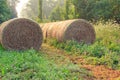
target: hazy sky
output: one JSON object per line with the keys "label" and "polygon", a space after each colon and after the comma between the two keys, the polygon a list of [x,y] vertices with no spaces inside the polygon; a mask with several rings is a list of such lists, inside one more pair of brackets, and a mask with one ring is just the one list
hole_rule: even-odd
{"label": "hazy sky", "polygon": [[17,15],[19,18],[23,7],[27,6],[25,5],[30,1],[28,0],[18,0],[21,1],[17,4],[16,8],[17,12]]}
{"label": "hazy sky", "polygon": [[[17,13],[17,17],[20,17],[18,18],[22,17],[29,18],[38,17],[39,9],[39,5],[38,0],[19,0],[19,2],[17,4],[16,9]],[[43,0],[43,7],[42,5],[43,9],[43,14],[44,12],[43,17],[45,18],[49,18],[50,14],[54,7],[58,4],[57,0]],[[63,5],[63,3],[65,1],[60,0]]]}

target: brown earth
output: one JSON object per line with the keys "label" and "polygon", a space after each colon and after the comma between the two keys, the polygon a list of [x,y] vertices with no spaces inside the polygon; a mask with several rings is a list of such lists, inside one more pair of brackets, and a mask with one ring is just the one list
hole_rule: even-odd
{"label": "brown earth", "polygon": [[87,69],[87,70],[92,72],[93,76],[93,77],[90,78],[90,77],[85,78],[85,80],[120,80],[120,70],[115,70],[108,68],[103,65],[94,65],[86,64],[86,63],[85,59],[81,56],[73,55],[72,53],[72,55],[68,53],[63,50],[56,49],[55,47],[50,46],[46,44],[43,44],[42,47],[42,51],[45,53],[47,53],[48,58],[51,59],[55,60],[56,64],[60,65],[61,64],[65,64],[66,62],[66,60],[68,60],[74,64],[76,64],[83,68]]}

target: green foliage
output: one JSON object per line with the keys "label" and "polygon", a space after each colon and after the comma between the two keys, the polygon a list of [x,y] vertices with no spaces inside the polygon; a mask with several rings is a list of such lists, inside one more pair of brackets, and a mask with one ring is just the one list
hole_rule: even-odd
{"label": "green foliage", "polygon": [[42,10],[43,12],[42,7],[43,2],[42,4],[43,0],[39,0],[39,13],[38,17],[40,20],[41,23],[42,21],[43,16],[42,18],[43,13]]}
{"label": "green foliage", "polygon": [[7,51],[0,46],[0,78],[3,80],[70,80],[68,79],[78,80],[80,78],[82,79],[87,76],[92,76],[91,73],[90,73],[86,70],[82,68],[80,68],[80,67],[69,62],[63,65],[56,65],[54,61],[49,59],[50,58],[46,57],[45,53],[41,52],[37,52],[34,50],[33,49],[26,51],[19,52],[15,51]]}
{"label": "green foliage", "polygon": [[104,57],[103,55],[100,59],[100,63],[108,66],[111,68],[116,69],[116,68],[120,69],[120,54],[116,52],[111,52],[107,53]]}
{"label": "green foliage", "polygon": [[96,40],[94,44],[89,45],[82,43],[78,43],[74,41],[60,42],[58,42],[58,41],[54,39],[50,40],[50,38],[47,42],[47,43],[60,49],[64,49],[66,51],[71,53],[72,54],[77,54],[85,56],[88,63],[98,65],[102,64],[114,69],[120,69],[120,35],[119,30],[120,32],[119,25],[113,24],[110,22],[109,22],[105,24],[104,24],[100,22],[99,23],[95,25],[96,35]]}
{"label": "green foliage", "polygon": [[[6,51],[2,51],[0,54],[0,74],[3,80],[8,80],[8,79],[12,80],[10,79],[14,80],[18,79],[23,80],[34,79],[34,80],[38,78],[38,79],[51,80],[55,79],[56,77],[59,78],[57,77],[61,78],[58,76],[62,76],[62,74],[57,75],[59,74],[57,73],[62,73],[62,70],[65,70],[63,69],[61,69],[61,72],[59,72],[59,70],[53,65],[51,64],[53,63],[50,63],[44,58],[39,54],[43,54],[41,53],[38,54],[36,51],[32,50],[28,50],[30,51],[20,52],[16,52],[10,51],[12,52]],[[54,70],[53,68],[54,66]],[[50,66],[52,67],[49,67]]]}
{"label": "green foliage", "polygon": [[51,13],[50,17],[51,21],[52,21],[65,20],[65,12],[64,8],[60,7],[61,6],[56,6],[52,12]]}
{"label": "green foliage", "polygon": [[65,0],[64,5],[62,6],[57,5],[53,10],[51,13],[50,17],[51,21],[56,21],[68,19],[74,19],[76,15],[75,14],[75,10],[74,5],[73,5],[71,0]]}
{"label": "green foliage", "polygon": [[9,19],[10,17],[11,19],[11,14],[7,4],[7,0],[0,0],[0,23],[1,23]]}
{"label": "green foliage", "polygon": [[64,0],[65,2],[64,1],[64,6],[60,8],[56,7],[58,8],[55,8],[51,14],[51,20],[55,20],[55,22],[57,17],[57,20],[72,19],[77,18],[81,18],[97,22],[97,20],[101,20],[101,19],[105,21],[107,21],[111,19],[114,20],[119,21],[120,19],[120,5],[119,7],[120,3],[120,0],[108,0],[110,1],[106,0]]}
{"label": "green foliage", "polygon": [[99,23],[95,25],[96,32],[97,36],[95,37],[97,37],[97,41],[99,41],[101,45],[103,45],[108,48],[108,49],[113,51],[120,52],[120,37],[119,30],[120,32],[119,25],[115,24],[110,23],[112,22],[106,22],[108,23],[104,24],[101,22],[99,22]]}
{"label": "green foliage", "polygon": [[75,9],[74,5],[73,5],[71,0],[66,0],[65,5],[66,15],[65,13],[66,19],[74,19],[76,17],[75,14]]}
{"label": "green foliage", "polygon": [[[100,1],[96,0],[87,0],[89,1],[81,0],[73,0],[73,3],[76,8],[77,14],[79,15],[78,18],[81,18],[79,17],[84,18],[90,20],[94,20],[92,19],[98,20],[102,19],[105,20],[114,19],[116,17],[120,18],[118,15],[120,11],[120,7],[118,7],[119,2],[120,0],[115,0],[117,1],[112,0],[108,1],[109,0],[98,0]],[[114,8],[115,6],[117,10],[117,12],[116,11]],[[116,12],[115,16],[113,13],[113,12]]]}
{"label": "green foliage", "polygon": [[80,54],[94,57],[98,57],[99,58],[105,55],[105,54],[108,50],[107,51],[106,47],[102,46],[100,43],[96,42],[92,45],[88,45],[83,43],[77,43],[76,41],[72,41],[62,42],[63,43],[56,41],[58,40],[52,39],[54,40],[48,40],[47,44],[48,42],[49,44],[58,48],[66,50],[67,52],[71,52],[75,54]]}

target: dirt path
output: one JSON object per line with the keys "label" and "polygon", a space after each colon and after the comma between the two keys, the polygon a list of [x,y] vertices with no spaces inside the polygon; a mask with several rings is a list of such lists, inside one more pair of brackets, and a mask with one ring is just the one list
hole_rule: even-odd
{"label": "dirt path", "polygon": [[102,65],[98,66],[86,64],[85,60],[82,58],[82,56],[71,55],[67,53],[63,50],[60,50],[50,46],[46,44],[43,44],[42,47],[42,51],[46,53],[47,53],[47,54],[50,59],[54,59],[57,64],[65,64],[65,61],[68,60],[72,62],[74,64],[80,65],[80,67],[82,67],[92,72],[94,77],[96,78],[92,79],[94,78],[88,79],[86,80],[120,80],[120,70],[114,70],[107,68],[106,67]]}

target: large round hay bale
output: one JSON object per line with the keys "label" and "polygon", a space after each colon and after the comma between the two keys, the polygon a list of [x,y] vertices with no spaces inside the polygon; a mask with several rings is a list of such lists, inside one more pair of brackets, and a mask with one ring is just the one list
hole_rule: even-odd
{"label": "large round hay bale", "polygon": [[74,40],[78,42],[84,42],[88,44],[90,44],[94,42],[95,40],[95,31],[93,27],[88,21],[81,19],[73,19],[75,20],[70,20],[62,21],[58,22],[46,23],[42,26],[43,33],[45,33],[45,37],[43,38],[55,38],[59,41],[62,42],[60,41]]}
{"label": "large round hay bale", "polygon": [[12,19],[1,24],[0,29],[0,41],[3,47],[10,50],[26,50],[32,48],[36,50],[39,50],[42,43],[43,38],[42,31],[39,25],[35,22],[31,20],[23,18],[15,18],[17,19]]}

